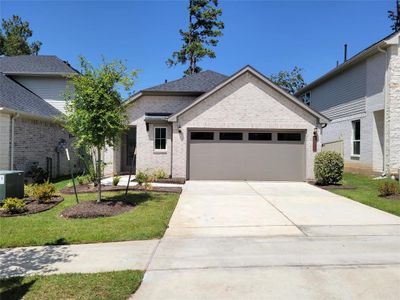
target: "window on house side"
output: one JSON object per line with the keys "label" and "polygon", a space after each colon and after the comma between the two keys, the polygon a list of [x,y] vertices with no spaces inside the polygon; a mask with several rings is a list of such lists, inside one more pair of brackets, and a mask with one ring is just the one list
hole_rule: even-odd
{"label": "window on house side", "polygon": [[352,127],[353,131],[352,138],[352,155],[357,156],[361,155],[360,154],[360,120],[354,120],[356,121],[352,121]]}
{"label": "window on house side", "polygon": [[166,128],[164,127],[156,127],[155,130],[155,142],[154,144],[155,150],[166,150]]}
{"label": "window on house side", "polygon": [[310,106],[311,102],[311,92],[308,92],[304,93],[301,97],[301,98],[304,104],[307,104],[305,105]]}

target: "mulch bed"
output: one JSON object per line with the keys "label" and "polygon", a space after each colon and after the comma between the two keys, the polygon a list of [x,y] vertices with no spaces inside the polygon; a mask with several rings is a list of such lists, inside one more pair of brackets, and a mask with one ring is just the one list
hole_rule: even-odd
{"label": "mulch bed", "polygon": [[[177,187],[152,187],[149,191],[153,192],[172,193],[181,193],[182,189],[183,188]],[[97,188],[92,185],[76,185],[77,193],[95,193],[97,192]],[[102,192],[124,191],[127,190],[125,186],[108,186],[103,185],[102,188]],[[129,186],[129,191],[146,191],[144,188],[136,183],[131,183],[133,184]],[[74,188],[72,187],[65,187],[67,188],[63,188],[60,192],[64,194],[74,194]]]}
{"label": "mulch bed", "polygon": [[339,184],[323,185],[318,184],[315,182],[310,182],[310,184],[311,184],[322,189],[329,190],[335,189],[352,190],[357,188],[356,186],[346,185]]}
{"label": "mulch bed", "polygon": [[380,196],[381,198],[389,200],[400,201],[400,194],[394,194],[396,195],[384,196]]}
{"label": "mulch bed", "polygon": [[95,201],[85,201],[64,210],[60,215],[65,218],[89,218],[108,217],[118,215],[130,211],[135,205],[127,202],[119,201],[101,201],[99,204]]}
{"label": "mulch bed", "polygon": [[25,211],[21,213],[10,213],[3,210],[0,210],[0,217],[12,217],[24,215],[33,214],[46,211],[54,207],[60,203],[64,200],[64,198],[60,196],[55,196],[57,197],[51,197],[53,198],[49,201],[45,203],[39,203],[36,200],[29,198],[24,199],[25,203],[26,201]]}

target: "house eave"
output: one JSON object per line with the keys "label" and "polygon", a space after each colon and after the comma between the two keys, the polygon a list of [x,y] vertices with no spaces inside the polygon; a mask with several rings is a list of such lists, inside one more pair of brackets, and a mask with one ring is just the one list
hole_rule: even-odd
{"label": "house eave", "polygon": [[312,82],[295,93],[296,98],[297,97],[319,85],[333,77],[343,72],[358,63],[364,60],[370,56],[375,54],[379,52],[379,49],[387,48],[391,45],[399,44],[399,36],[396,34],[392,34],[392,35],[373,45],[368,48],[363,50],[354,56],[350,59],[325,74]]}
{"label": "house eave", "polygon": [[27,113],[22,111],[11,109],[4,107],[0,107],[0,113],[3,113],[13,115],[17,115],[31,119],[41,120],[43,121],[47,121],[55,123],[61,123],[61,121],[55,117],[40,116],[35,114]]}

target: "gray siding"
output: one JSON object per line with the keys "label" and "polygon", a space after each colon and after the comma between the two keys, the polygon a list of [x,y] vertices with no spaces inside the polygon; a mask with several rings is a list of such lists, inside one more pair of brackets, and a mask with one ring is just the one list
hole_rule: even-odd
{"label": "gray siding", "polygon": [[13,79],[17,81],[37,95],[45,100],[50,104],[60,111],[64,112],[64,93],[67,86],[67,82],[65,78],[60,77],[26,76],[14,76]]}
{"label": "gray siding", "polygon": [[318,111],[324,111],[332,107],[365,97],[366,93],[366,85],[367,71],[366,62],[363,62],[351,68],[311,90],[311,107]]}

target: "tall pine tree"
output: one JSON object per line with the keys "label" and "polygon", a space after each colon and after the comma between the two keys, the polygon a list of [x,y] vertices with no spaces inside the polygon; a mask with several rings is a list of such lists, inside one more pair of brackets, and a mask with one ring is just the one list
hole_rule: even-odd
{"label": "tall pine tree", "polygon": [[189,24],[188,31],[179,30],[183,43],[181,50],[173,52],[172,57],[166,61],[169,67],[179,64],[188,64],[188,68],[184,72],[187,76],[202,71],[198,64],[204,57],[215,58],[217,54],[210,48],[218,45],[218,37],[223,35],[222,30],[224,27],[224,23],[218,19],[222,14],[222,10],[218,8],[218,0],[190,0],[188,9],[189,15]]}
{"label": "tall pine tree", "polygon": [[42,43],[38,41],[36,41],[30,44],[29,45],[28,40],[32,35],[32,31],[29,26],[29,23],[25,21],[22,21],[21,17],[14,15],[9,19],[2,19],[2,29],[0,29],[0,55],[5,55],[7,56],[32,54],[37,55],[41,47]]}
{"label": "tall pine tree", "polygon": [[396,11],[391,10],[389,11],[388,12],[389,16],[388,16],[393,22],[392,26],[391,27],[393,30],[394,31],[396,32],[400,30],[400,1],[398,0],[396,0]]}

